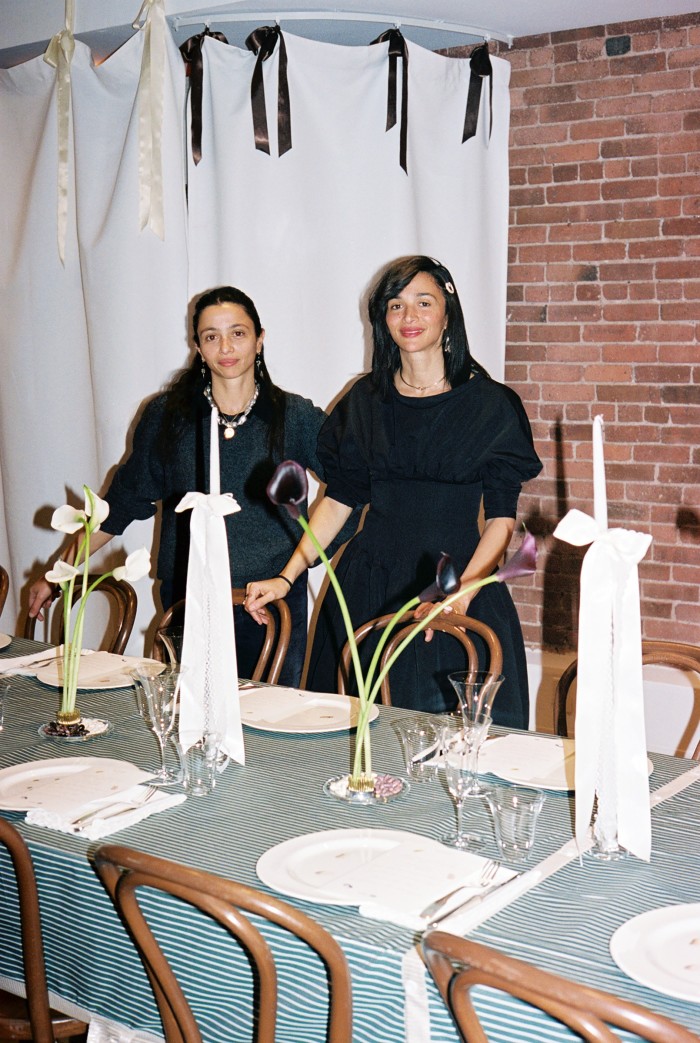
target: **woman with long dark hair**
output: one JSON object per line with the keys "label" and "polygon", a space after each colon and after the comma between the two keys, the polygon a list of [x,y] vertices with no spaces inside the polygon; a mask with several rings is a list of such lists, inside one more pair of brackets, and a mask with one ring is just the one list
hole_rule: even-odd
{"label": "woman with long dark hair", "polygon": [[[232,586],[243,587],[257,574],[280,574],[295,545],[298,535],[291,519],[271,508],[264,489],[278,462],[290,456],[321,476],[316,452],[317,436],[326,414],[309,400],[282,390],[273,383],[264,360],[264,332],[254,302],[240,290],[226,285],[202,294],[193,309],[193,339],[197,350],[190,366],[178,374],[167,390],[148,403],[135,431],[131,453],[116,472],[105,497],[110,507],[106,527],[93,535],[92,544],[94,551],[122,532],[131,521],[154,516],[158,501],[163,506],[157,572],[164,609],[185,595],[190,513],[175,513],[175,508],[187,491],[209,492],[210,417],[214,403],[218,409],[221,491],[232,494],[242,509],[226,518]],[[286,684],[298,685],[306,646],[307,614],[306,573],[301,572],[293,585],[280,579],[292,614],[292,639],[282,678]],[[250,676],[265,635],[248,614],[237,608],[235,620],[239,675]],[[30,588],[30,614],[39,615],[53,591],[43,579]]]}
{"label": "woman with long dark hair", "polygon": [[[328,486],[310,521],[322,545],[329,543],[354,507],[370,504],[363,528],[349,543],[337,569],[354,625],[395,610],[433,581],[439,553],[449,551],[460,572],[463,587],[494,572],[511,539],[521,484],[539,473],[541,465],[533,447],[529,423],[518,395],[493,379],[471,355],[461,306],[449,270],[428,256],[410,256],[392,263],[380,278],[368,302],[374,345],[371,373],[359,379],[332,412],[320,432],[318,450]],[[517,613],[505,584],[491,584],[454,602],[454,610],[480,619],[494,628],[503,645],[505,680],[493,708],[498,723],[528,727],[528,691],[524,647]],[[413,641],[392,670],[392,699],[397,705],[439,712],[454,708],[455,699],[446,674],[464,666],[454,642],[436,632],[431,643]],[[336,598],[330,590],[323,604],[315,637],[307,686],[315,690],[335,690],[338,659],[346,637]],[[247,608],[254,616],[271,598],[284,596],[282,579],[249,582]],[[304,537],[282,572],[291,580],[315,559],[312,544]],[[481,506],[485,521],[478,525]]]}

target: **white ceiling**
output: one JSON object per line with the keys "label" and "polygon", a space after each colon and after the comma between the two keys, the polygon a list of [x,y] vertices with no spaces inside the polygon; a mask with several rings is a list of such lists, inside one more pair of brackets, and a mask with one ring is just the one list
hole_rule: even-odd
{"label": "white ceiling", "polygon": [[[385,29],[399,23],[406,38],[431,49],[471,44],[484,37],[509,41],[522,37],[568,29],[622,23],[698,11],[698,0],[508,0],[373,0],[336,0],[336,4],[314,0],[237,0],[226,2],[195,0],[164,0],[168,19],[178,44],[207,25],[224,33],[230,43],[243,47],[245,38],[255,27],[278,20],[284,29],[296,34],[345,45],[366,44]],[[64,25],[64,0],[0,0],[0,67],[9,67],[42,53],[49,39]],[[75,0],[75,35],[87,43],[99,59],[114,51],[132,34],[131,24],[140,7],[140,0]]]}

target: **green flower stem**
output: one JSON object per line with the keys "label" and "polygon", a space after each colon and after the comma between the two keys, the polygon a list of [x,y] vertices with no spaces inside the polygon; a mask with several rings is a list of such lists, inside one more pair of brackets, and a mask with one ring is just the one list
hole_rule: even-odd
{"label": "green flower stem", "polygon": [[381,671],[370,692],[368,701],[371,705],[374,701],[379,690],[382,682],[396,660],[406,647],[418,634],[428,628],[431,622],[447,607],[458,600],[463,595],[494,582],[500,582],[499,576],[495,573],[485,578],[477,581],[457,591],[433,608],[422,620],[418,621],[393,653]]}
{"label": "green flower stem", "polygon": [[331,583],[337,596],[347,635],[354,667],[357,679],[361,702],[365,701],[366,694],[357,645],[354,635],[354,631],[345,599],[339,582],[332,565],[306,519],[301,514],[298,518],[299,523],[311,541],[325,568]]}
{"label": "green flower stem", "polygon": [[89,587],[88,582],[90,551],[90,538],[92,530],[92,519],[84,521],[85,536],[81,539],[74,564],[77,567],[83,557],[83,567],[80,599],[75,624],[71,630],[71,613],[75,583],[75,575],[63,588],[64,640],[64,658],[63,685],[59,709],[63,713],[72,713],[76,707],[78,681],[86,605],[88,596],[104,577],[100,578]]}
{"label": "green flower stem", "polygon": [[370,691],[372,687],[372,682],[376,668],[384,648],[391,634],[402,617],[405,613],[410,611],[420,604],[420,598],[416,596],[407,602],[397,611],[384,629],[371,660],[368,668],[367,675],[365,679],[366,691]]}

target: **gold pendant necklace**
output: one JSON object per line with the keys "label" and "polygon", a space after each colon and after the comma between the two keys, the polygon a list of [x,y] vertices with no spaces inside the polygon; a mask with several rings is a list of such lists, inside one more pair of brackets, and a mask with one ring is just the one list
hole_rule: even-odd
{"label": "gold pendant necklace", "polygon": [[418,386],[410,384],[403,376],[402,369],[399,369],[399,377],[405,386],[417,391],[422,392],[429,390],[446,381],[446,379],[444,375],[438,380],[426,386]]}

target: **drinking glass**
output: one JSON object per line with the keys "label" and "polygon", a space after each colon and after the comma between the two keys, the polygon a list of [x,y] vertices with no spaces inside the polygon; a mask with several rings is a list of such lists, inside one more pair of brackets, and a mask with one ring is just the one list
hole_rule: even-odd
{"label": "drinking glass", "polygon": [[495,786],[487,797],[493,819],[495,836],[501,856],[507,861],[514,862],[521,861],[528,857],[534,843],[537,821],[544,802],[545,796],[541,790],[523,787]]}
{"label": "drinking glass", "polygon": [[175,667],[181,663],[184,628],[183,626],[170,626],[157,631],[157,635],[165,648],[171,666]]}
{"label": "drinking glass", "polygon": [[478,749],[486,734],[491,723],[491,719],[486,717],[475,723],[471,722],[456,732],[452,726],[444,727],[442,740],[443,758],[447,787],[454,800],[456,808],[456,830],[444,836],[441,842],[461,850],[472,850],[481,848],[484,843],[483,838],[475,834],[465,833],[463,827],[463,815],[465,802],[472,797],[482,795],[481,788],[474,792],[475,775],[474,767]]}
{"label": "drinking glass", "polygon": [[142,688],[142,716],[158,741],[161,763],[158,771],[148,784],[158,786],[171,785],[180,781],[180,773],[169,770],[166,764],[166,745],[175,725],[180,684],[182,672],[180,668],[168,668],[158,674],[140,667],[134,672]]}
{"label": "drinking glass", "polygon": [[[449,679],[457,694],[459,702],[459,708],[465,730],[469,725],[476,726],[474,736],[470,741],[477,743],[470,756],[472,761],[470,791],[469,796],[485,796],[489,789],[481,784],[478,778],[478,758],[481,745],[486,737],[491,720],[491,711],[495,697],[504,679],[503,675],[496,675],[485,672],[467,671],[449,674]],[[481,727],[487,719],[489,723],[485,728]]]}

